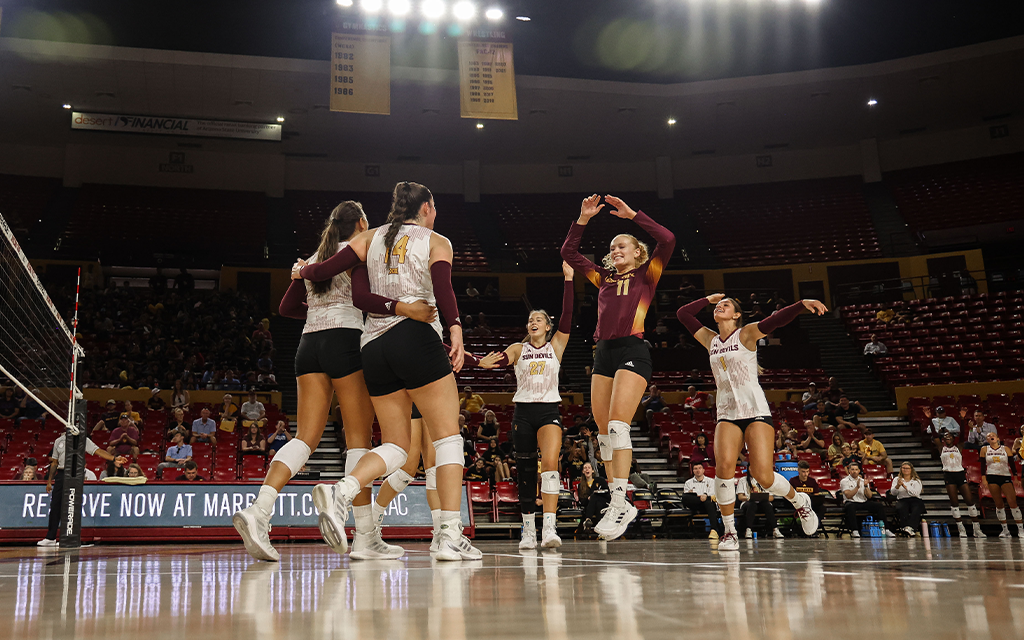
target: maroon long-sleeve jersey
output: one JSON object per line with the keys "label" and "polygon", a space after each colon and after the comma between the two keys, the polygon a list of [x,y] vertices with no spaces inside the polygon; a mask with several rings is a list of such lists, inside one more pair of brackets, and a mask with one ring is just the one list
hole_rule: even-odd
{"label": "maroon long-sleeve jersey", "polygon": [[648,261],[635,269],[621,274],[597,265],[579,254],[580,243],[586,226],[574,222],[561,249],[561,257],[576,270],[582,272],[589,281],[599,288],[598,303],[598,319],[594,340],[607,340],[633,335],[643,338],[646,314],[653,300],[657,284],[674,249],[675,237],[669,230],[654,221],[640,210],[632,220],[656,239],[657,244]]}

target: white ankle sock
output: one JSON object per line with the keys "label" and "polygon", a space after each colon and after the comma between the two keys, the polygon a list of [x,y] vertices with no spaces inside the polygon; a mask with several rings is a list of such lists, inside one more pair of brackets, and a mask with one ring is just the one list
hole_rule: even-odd
{"label": "white ankle sock", "polygon": [[543,513],[543,528],[556,528],[556,513]]}
{"label": "white ankle sock", "polygon": [[362,505],[360,506],[353,506],[352,510],[354,515],[356,532],[362,534],[371,532],[374,528],[374,522],[371,505]]}
{"label": "white ankle sock", "polygon": [[610,502],[612,507],[617,509],[621,509],[625,507],[626,492],[625,490],[628,480],[615,478],[608,484],[611,492],[611,498]]}
{"label": "white ankle sock", "polygon": [[267,485],[263,485],[260,489],[258,496],[255,503],[263,512],[272,516],[275,510],[275,506],[278,496],[278,491],[271,486]]}
{"label": "white ankle sock", "polygon": [[735,515],[727,515],[729,516],[723,515],[722,517],[724,529],[727,532],[736,533],[735,522]]}
{"label": "white ankle sock", "polygon": [[461,515],[459,511],[452,511],[440,510],[440,524],[450,524],[454,521],[459,523],[461,520]]}
{"label": "white ankle sock", "polygon": [[431,509],[431,515],[433,526],[433,530],[435,531],[439,530],[440,526],[441,514],[441,509]]}
{"label": "white ankle sock", "polygon": [[373,526],[377,527],[382,525],[387,508],[387,506],[382,506],[377,503],[375,499],[370,504],[373,523]]}
{"label": "white ankle sock", "polygon": [[531,529],[535,529],[535,513],[523,513],[522,518],[524,527]]}

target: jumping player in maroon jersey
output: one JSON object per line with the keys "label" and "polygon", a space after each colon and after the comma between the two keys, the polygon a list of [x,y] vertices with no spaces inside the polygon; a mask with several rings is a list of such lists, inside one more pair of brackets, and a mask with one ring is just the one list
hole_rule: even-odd
{"label": "jumping player in maroon jersey", "polygon": [[624,219],[631,219],[656,239],[658,245],[648,259],[648,247],[630,234],[620,234],[613,239],[601,267],[583,257],[578,250],[586,224],[602,209],[601,196],[594,194],[583,201],[579,218],[572,226],[561,250],[562,258],[598,288],[598,320],[595,334],[596,346],[591,392],[591,405],[599,430],[599,442],[611,489],[611,505],[594,531],[608,541],[621,536],[637,513],[636,508],[626,502],[625,490],[632,458],[630,434],[630,421],[651,379],[653,361],[643,340],[644,322],[658,282],[675,246],[675,235],[641,212],[635,212],[619,198],[609,195],[604,198],[611,214]]}

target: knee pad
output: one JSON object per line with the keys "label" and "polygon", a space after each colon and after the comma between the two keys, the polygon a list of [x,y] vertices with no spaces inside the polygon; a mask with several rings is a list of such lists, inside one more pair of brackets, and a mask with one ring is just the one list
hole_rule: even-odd
{"label": "knee pad", "polygon": [[978,517],[979,513],[977,508],[976,505],[969,505],[968,508],[968,515],[973,518]]}
{"label": "knee pad", "polygon": [[959,507],[951,507],[951,513],[952,517],[956,520],[960,520],[961,518],[961,513]]}
{"label": "knee pad", "polygon": [[384,462],[386,466],[386,472],[384,475],[389,476],[399,470],[407,462],[408,453],[400,447],[392,443],[385,443],[375,448],[371,452],[379,456]]}
{"label": "knee pad", "polygon": [[522,427],[522,429],[519,424],[513,425],[512,438],[515,450],[518,455],[536,457],[538,446],[536,431],[530,427]]}
{"label": "knee pad", "polygon": [[605,435],[598,434],[598,441],[602,459],[605,462],[611,462],[613,455],[613,450],[609,434],[603,434]]}
{"label": "knee pad", "polygon": [[1001,523],[1006,523],[1006,512],[1005,508],[1003,509],[995,509],[996,514],[997,516],[997,520]]}
{"label": "knee pad", "polygon": [[290,471],[292,476],[298,473],[308,460],[311,454],[311,450],[305,442],[297,438],[291,438],[279,451],[274,457],[274,461],[283,463]]}
{"label": "knee pad", "polygon": [[431,467],[425,470],[426,482],[426,489],[429,491],[437,491],[436,476],[436,467]]}
{"label": "knee pad", "polygon": [[359,461],[365,454],[369,452],[369,449],[363,448],[353,448],[348,450],[346,459],[345,470],[345,476],[351,475]]}
{"label": "knee pad", "polygon": [[785,497],[793,487],[788,480],[779,473],[775,472],[773,478],[773,484],[765,489],[773,495],[780,497]]}
{"label": "knee pad", "polygon": [[414,478],[403,469],[401,467],[385,479],[391,487],[398,493],[402,493],[408,486],[413,479]]}
{"label": "knee pad", "polygon": [[463,446],[464,441],[461,435],[453,435],[432,442],[435,449],[435,467],[439,467],[456,464],[460,466],[464,466]]}
{"label": "knee pad", "polygon": [[736,500],[735,484],[732,478],[724,479],[715,478],[715,493],[717,501],[720,507],[725,505],[734,504]]}
{"label": "knee pad", "polygon": [[1022,520],[1022,512],[1020,508],[1014,508],[1010,510],[1012,515],[1013,519],[1018,522]]}
{"label": "knee pad", "polygon": [[559,473],[556,471],[547,471],[541,473],[541,493],[551,495],[559,495],[561,487]]}
{"label": "knee pad", "polygon": [[630,434],[630,426],[626,422],[615,420],[610,420],[608,426],[609,434],[608,434],[611,447],[614,451],[623,450],[632,450]]}

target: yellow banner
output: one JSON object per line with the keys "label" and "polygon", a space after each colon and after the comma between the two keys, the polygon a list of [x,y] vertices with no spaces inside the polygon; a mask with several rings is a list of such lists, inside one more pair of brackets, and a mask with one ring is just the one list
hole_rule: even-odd
{"label": "yellow banner", "polygon": [[332,33],[330,111],[390,115],[390,93],[391,41],[390,36],[342,33]]}
{"label": "yellow banner", "polygon": [[458,43],[459,59],[461,116],[467,118],[517,120],[518,116],[513,57],[513,46],[511,42],[491,42],[462,40]]}

